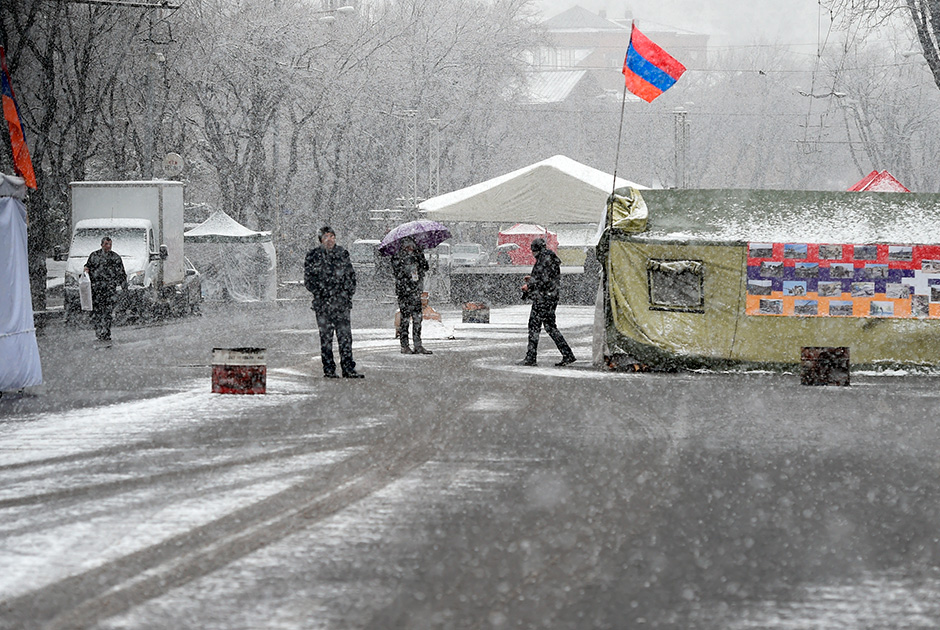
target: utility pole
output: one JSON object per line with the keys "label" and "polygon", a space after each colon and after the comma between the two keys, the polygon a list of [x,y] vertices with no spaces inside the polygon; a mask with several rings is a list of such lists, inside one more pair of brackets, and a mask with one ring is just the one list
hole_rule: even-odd
{"label": "utility pole", "polygon": [[418,147],[417,110],[402,110],[401,115],[405,120],[404,145],[405,172],[407,176],[402,190],[403,204],[410,210],[417,206],[417,193],[418,171],[417,167],[418,157]]}
{"label": "utility pole", "polygon": [[439,171],[440,155],[440,121],[436,118],[431,118],[427,121],[430,127],[429,138],[429,162],[428,195],[429,198],[439,194],[440,184],[440,175]]}
{"label": "utility pole", "polygon": [[154,51],[147,54],[146,72],[145,109],[144,135],[141,160],[142,180],[153,180],[153,155],[155,115],[154,110],[155,88],[157,81],[157,75],[161,65],[165,60],[163,53]]}

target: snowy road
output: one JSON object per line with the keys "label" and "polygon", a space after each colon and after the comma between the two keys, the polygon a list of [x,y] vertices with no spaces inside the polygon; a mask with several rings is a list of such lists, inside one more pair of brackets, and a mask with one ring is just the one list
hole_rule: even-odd
{"label": "snowy road", "polygon": [[[940,625],[940,478],[937,473],[939,391],[934,377],[854,375],[850,388],[805,388],[793,374],[610,374],[589,367],[592,308],[560,307],[558,321],[581,361],[572,368],[523,367],[525,307],[493,308],[491,324],[461,324],[459,311],[443,309],[444,323],[428,329],[431,357],[401,356],[391,335],[392,307],[360,304],[354,315],[355,350],[364,382],[320,379],[312,315],[302,304],[250,306],[149,328],[117,328],[113,348],[96,347],[92,332],[51,326],[40,339],[47,388],[39,396],[0,398],[0,627],[5,628],[829,628],[932,628]],[[212,347],[267,347],[268,395],[224,396],[209,393]],[[543,334],[541,363],[549,367],[559,356]]]}

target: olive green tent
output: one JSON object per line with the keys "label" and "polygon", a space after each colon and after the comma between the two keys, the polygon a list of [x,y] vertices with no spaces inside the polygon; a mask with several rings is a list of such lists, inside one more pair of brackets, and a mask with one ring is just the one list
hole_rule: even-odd
{"label": "olive green tent", "polygon": [[619,200],[608,204],[607,222],[601,229],[598,250],[605,272],[598,313],[602,319],[595,338],[595,361],[638,363],[661,368],[753,364],[771,367],[799,364],[803,347],[848,347],[852,364],[937,364],[940,360],[940,195],[879,193],[730,190],[648,190],[618,189]]}

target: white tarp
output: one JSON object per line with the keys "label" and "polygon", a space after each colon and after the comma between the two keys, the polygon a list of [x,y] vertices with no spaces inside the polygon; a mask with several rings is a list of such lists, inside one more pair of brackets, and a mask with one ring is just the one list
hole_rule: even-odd
{"label": "white tarp", "polygon": [[615,188],[629,186],[645,188],[618,177],[615,185],[613,176],[560,155],[548,159],[478,184],[429,199],[418,205],[426,218],[438,221],[455,221],[509,223],[524,223],[554,226],[561,224],[599,224],[605,215],[607,198]]}
{"label": "white tarp", "polygon": [[232,300],[242,302],[275,300],[277,291],[276,254],[270,232],[253,231],[237,222],[222,210],[215,212],[203,223],[185,232],[184,237],[186,255],[202,275],[202,287],[203,297],[208,300]]}
{"label": "white tarp", "polygon": [[21,178],[0,174],[0,392],[17,390],[42,384],[42,373],[33,317],[28,268],[26,209],[21,200],[25,195],[25,184]]}

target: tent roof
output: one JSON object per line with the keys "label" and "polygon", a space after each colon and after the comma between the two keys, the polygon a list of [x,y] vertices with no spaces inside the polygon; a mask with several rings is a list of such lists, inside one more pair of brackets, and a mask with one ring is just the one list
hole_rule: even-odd
{"label": "tent roof", "polygon": [[27,191],[24,179],[17,176],[0,173],[0,197],[5,197],[7,196],[22,200],[25,199]]}
{"label": "tent roof", "polygon": [[509,235],[514,234],[545,234],[549,231],[547,229],[539,225],[518,223],[510,228],[500,231],[500,234],[505,234]]}
{"label": "tent roof", "polygon": [[[604,216],[606,200],[614,184],[613,176],[560,155],[550,158],[512,172],[465,188],[428,199],[418,205],[426,217],[438,221],[505,222],[533,223],[542,225],[599,223]],[[615,187],[632,186],[640,189],[644,187],[618,177]]]}
{"label": "tent roof", "polygon": [[892,175],[886,170],[879,172],[875,169],[864,178],[848,189],[848,191],[861,192],[861,191],[878,192],[911,192]]}
{"label": "tent roof", "polygon": [[683,189],[679,190],[643,190],[641,194],[648,208],[647,230],[630,238],[675,241],[857,243],[940,244],[940,194],[859,192],[786,191],[733,189],[715,190]]}
{"label": "tent roof", "polygon": [[184,240],[190,242],[265,242],[271,240],[271,232],[262,232],[250,230],[233,219],[222,210],[216,210],[204,222],[184,233]]}

